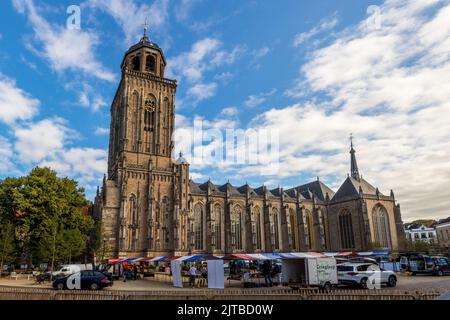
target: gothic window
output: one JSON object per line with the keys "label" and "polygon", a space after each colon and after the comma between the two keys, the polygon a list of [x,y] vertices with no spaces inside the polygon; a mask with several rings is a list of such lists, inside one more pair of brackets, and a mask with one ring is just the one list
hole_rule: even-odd
{"label": "gothic window", "polygon": [[132,60],[132,67],[134,71],[140,71],[140,56],[135,56]]}
{"label": "gothic window", "polygon": [[321,233],[323,236],[322,240],[322,244],[323,248],[326,248],[327,244],[328,230],[328,224],[324,214],[321,209],[318,211],[319,219],[320,223]]}
{"label": "gothic window", "polygon": [[131,125],[131,129],[133,151],[137,149],[138,134],[139,108],[139,95],[137,91],[134,91],[132,95],[132,106]]}
{"label": "gothic window", "polygon": [[339,213],[338,217],[339,225],[339,229],[341,245],[341,249],[354,249],[355,247],[354,235],[352,221],[351,212],[345,209]]}
{"label": "gothic window", "polygon": [[287,221],[288,237],[288,241],[289,247],[292,251],[296,246],[296,242],[295,223],[294,211],[293,209],[289,209],[288,212]]}
{"label": "gothic window", "polygon": [[383,247],[387,248],[391,248],[391,236],[389,223],[389,219],[387,211],[384,206],[379,204],[374,207],[372,214],[372,219],[374,234],[374,238],[375,242]]}
{"label": "gothic window", "polygon": [[146,60],[146,65],[145,70],[148,72],[155,72],[156,62],[155,62],[156,60],[154,55],[147,55]]}
{"label": "gothic window", "polygon": [[[163,153],[169,152],[170,137],[169,132],[170,132],[169,128],[170,124],[169,122],[170,118],[169,99],[166,97],[164,100],[164,110],[162,111],[163,123],[163,136],[164,140],[163,147]],[[166,151],[165,147],[166,148],[168,149]]]}
{"label": "gothic window", "polygon": [[242,220],[242,211],[240,206],[236,205],[231,215],[231,240],[232,246],[234,250],[242,250],[242,228],[241,224]]}
{"label": "gothic window", "polygon": [[279,212],[277,208],[273,208],[271,214],[270,225],[271,237],[271,241],[272,249],[277,250],[279,249]]}
{"label": "gothic window", "polygon": [[313,248],[313,218],[311,213],[309,210],[305,210],[305,231],[307,231],[308,248],[311,249]]}
{"label": "gothic window", "polygon": [[257,207],[252,210],[251,220],[252,240],[252,245],[255,250],[261,250],[261,232],[260,225],[261,213],[260,209]]}
{"label": "gothic window", "polygon": [[211,239],[211,243],[215,250],[220,250],[222,249],[221,242],[221,228],[222,210],[221,206],[217,204],[217,205],[214,206],[213,213],[211,219],[211,232],[212,230]]}
{"label": "gothic window", "polygon": [[152,132],[154,131],[155,115],[156,103],[156,99],[153,95],[149,94],[146,99],[144,103],[144,129],[144,144],[145,152],[149,152],[151,151],[152,139]]}
{"label": "gothic window", "polygon": [[197,250],[203,250],[203,205],[199,203],[195,205],[194,210],[194,221],[193,225],[194,239],[194,249]]}
{"label": "gothic window", "polygon": [[128,239],[128,248],[132,250],[133,240],[133,228],[134,230],[137,224],[137,209],[136,196],[132,193],[129,198],[128,215],[127,219],[128,225],[128,230],[127,235]]}

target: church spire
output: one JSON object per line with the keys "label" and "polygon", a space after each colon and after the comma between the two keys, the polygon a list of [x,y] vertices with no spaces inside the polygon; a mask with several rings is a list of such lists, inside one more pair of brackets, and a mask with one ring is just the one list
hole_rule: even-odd
{"label": "church spire", "polygon": [[350,148],[351,160],[351,176],[355,179],[360,180],[360,177],[356,159],[355,152],[356,152],[353,147],[353,135],[351,134],[350,133],[351,150]]}
{"label": "church spire", "polygon": [[141,42],[149,42],[149,39],[147,34],[148,30],[148,22],[147,18],[145,18],[144,27],[143,37],[141,38]]}

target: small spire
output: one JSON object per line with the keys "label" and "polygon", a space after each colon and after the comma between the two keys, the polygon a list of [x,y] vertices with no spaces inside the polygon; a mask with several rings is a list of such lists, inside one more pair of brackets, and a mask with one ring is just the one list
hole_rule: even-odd
{"label": "small spire", "polygon": [[355,152],[356,152],[354,148],[353,147],[353,135],[351,132],[350,137],[351,147],[350,151],[351,157],[351,176],[355,179],[359,181],[360,179],[360,177],[356,159]]}
{"label": "small spire", "polygon": [[148,25],[148,21],[146,16],[144,24],[144,35],[142,36],[147,37]]}
{"label": "small spire", "polygon": [[149,40],[147,33],[148,31],[148,21],[146,16],[145,20],[144,27],[143,37],[141,38],[141,42],[148,42]]}

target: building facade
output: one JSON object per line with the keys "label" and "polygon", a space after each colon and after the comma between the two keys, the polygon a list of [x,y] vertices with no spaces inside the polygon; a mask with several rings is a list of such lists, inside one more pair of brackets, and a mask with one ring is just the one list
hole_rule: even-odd
{"label": "building facade", "polygon": [[438,242],[441,252],[446,253],[450,253],[450,216],[449,218],[440,220],[435,226]]}
{"label": "building facade", "polygon": [[406,240],[411,242],[413,243],[417,241],[423,241],[432,244],[437,242],[437,235],[435,227],[427,227],[423,225],[415,224],[408,224],[406,225],[405,226],[405,232]]}
{"label": "building facade", "polygon": [[313,251],[331,251],[370,250],[375,244],[395,251],[404,250],[405,239],[399,206],[392,191],[389,196],[383,195],[359,175],[354,148],[351,144],[351,173],[336,193],[319,180],[288,189],[278,188],[271,190],[264,186],[253,188],[246,184],[238,187],[228,183],[217,185],[209,181],[198,183],[190,180],[189,164],[181,155],[176,161],[172,161],[175,102],[177,81],[164,78],[166,62],[163,52],[158,45],[150,41],[144,32],[143,38],[126,52],[121,66],[122,77],[111,106],[111,117],[108,168],[102,187],[97,193],[94,206],[95,214],[102,220],[108,244],[114,257],[129,257],[202,253],[223,254],[236,252]]}

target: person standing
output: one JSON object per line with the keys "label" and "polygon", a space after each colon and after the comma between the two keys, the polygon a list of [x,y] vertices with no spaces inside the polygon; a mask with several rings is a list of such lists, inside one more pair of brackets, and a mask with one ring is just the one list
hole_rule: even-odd
{"label": "person standing", "polygon": [[273,285],[271,274],[272,268],[270,261],[266,260],[267,261],[264,261],[262,268],[262,273],[264,277],[265,283],[267,287],[272,287]]}
{"label": "person standing", "polygon": [[189,274],[189,283],[190,287],[194,287],[195,286],[195,282],[196,278],[197,268],[196,269],[195,265],[192,265],[188,272]]}
{"label": "person standing", "polygon": [[133,268],[133,276],[134,280],[137,280],[138,274],[138,269],[136,265],[134,265]]}

